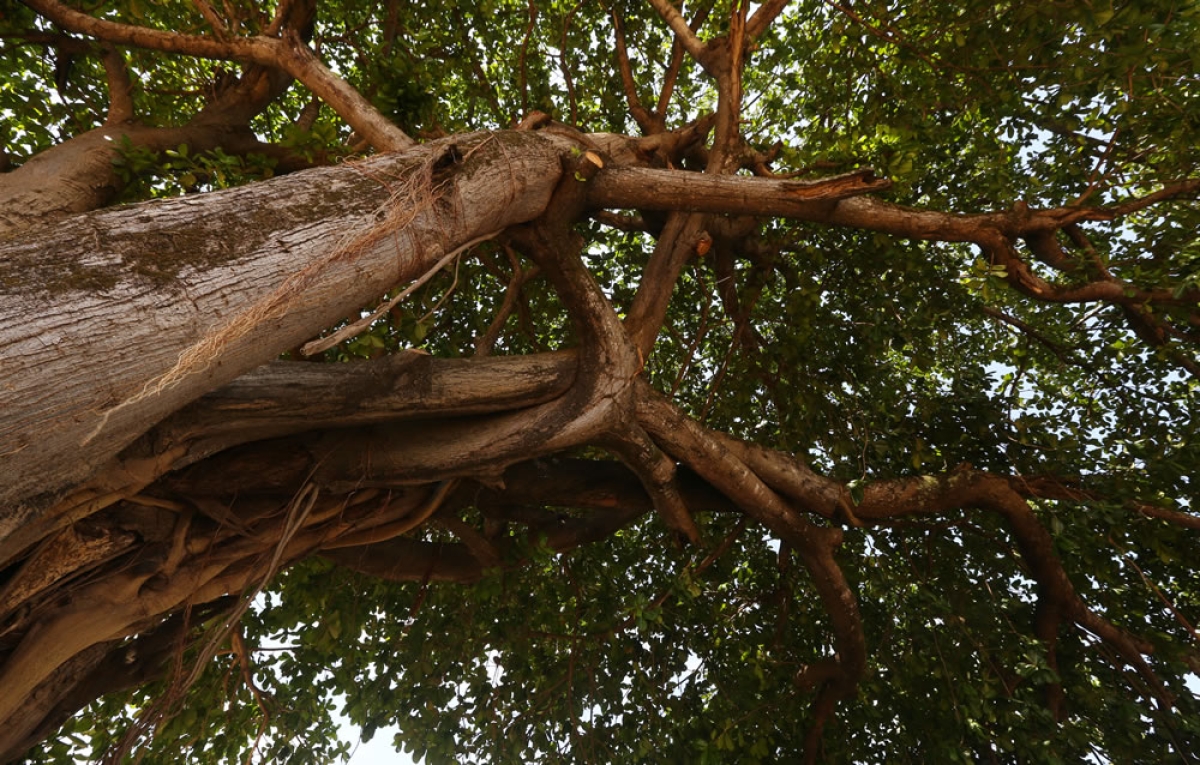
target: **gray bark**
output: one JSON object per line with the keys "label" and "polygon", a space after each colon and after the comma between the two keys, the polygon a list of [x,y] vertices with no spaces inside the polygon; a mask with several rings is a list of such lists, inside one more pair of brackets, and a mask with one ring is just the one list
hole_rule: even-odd
{"label": "gray bark", "polygon": [[546,207],[561,172],[561,141],[534,132],[462,136],[346,165],[303,172],[233,190],[136,205],[80,216],[53,227],[42,227],[0,243],[0,414],[0,561],[38,538],[37,513],[63,491],[78,484],[166,415],[376,301],[386,290],[419,276],[449,252],[480,237],[535,218]]}

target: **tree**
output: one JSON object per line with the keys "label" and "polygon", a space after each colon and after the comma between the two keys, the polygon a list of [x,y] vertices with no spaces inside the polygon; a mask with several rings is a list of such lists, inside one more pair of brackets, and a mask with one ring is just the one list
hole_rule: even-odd
{"label": "tree", "polygon": [[329,715],[337,698],[368,736],[388,723],[427,761],[874,761],[1193,761],[1200,744],[1197,503],[1200,311],[1200,3],[1052,4],[825,2],[399,3],[115,0],[95,7],[27,0],[0,10],[2,162],[0,196],[0,761],[142,756],[170,761],[326,760],[345,753]]}

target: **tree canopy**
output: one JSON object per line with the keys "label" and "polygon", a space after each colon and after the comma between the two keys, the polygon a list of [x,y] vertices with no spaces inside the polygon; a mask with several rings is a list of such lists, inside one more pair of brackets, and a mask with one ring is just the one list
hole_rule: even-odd
{"label": "tree canopy", "polygon": [[0,10],[0,761],[329,762],[348,755],[332,715],[339,705],[366,734],[398,725],[397,744],[428,762],[1194,762],[1200,747],[1200,432],[1200,3],[1190,0],[893,3],[876,0],[542,0],[21,1]]}

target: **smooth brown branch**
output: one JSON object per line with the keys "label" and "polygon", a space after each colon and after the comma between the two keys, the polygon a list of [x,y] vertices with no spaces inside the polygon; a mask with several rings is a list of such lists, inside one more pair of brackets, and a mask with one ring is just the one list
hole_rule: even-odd
{"label": "smooth brown branch", "polygon": [[668,24],[685,49],[695,60],[703,65],[710,57],[707,48],[677,9],[667,0],[648,0],[650,4]]}
{"label": "smooth brown branch", "polygon": [[[1077,353],[1073,348],[1064,346],[1050,339],[1034,327],[1023,321],[985,304],[979,310],[985,315],[1011,328],[1046,348],[1063,363],[1082,368],[1107,380],[1108,376],[1081,354]],[[1114,390],[1120,392],[1120,386],[1114,384]]]}
{"label": "smooth brown branch", "polygon": [[625,320],[625,326],[631,340],[644,358],[649,356],[664,320],[674,287],[684,266],[698,254],[698,245],[702,246],[706,215],[676,213],[669,216],[649,261],[643,272],[638,288]]}
{"label": "smooth brown branch", "polygon": [[[272,21],[263,33],[268,36],[274,36],[278,35],[289,21],[294,8],[296,4],[296,0],[278,0]],[[305,0],[311,6],[316,0]]]}
{"label": "smooth brown branch", "polygon": [[1130,503],[1129,507],[1142,515],[1160,520],[1184,528],[1200,530],[1200,516],[1185,513],[1143,503]]}
{"label": "smooth brown branch", "polygon": [[[654,113],[658,122],[663,124],[683,61],[684,49],[678,37],[673,42],[671,52],[671,58],[665,74]],[[713,0],[702,2],[689,26],[694,34],[702,27],[711,11],[713,4]]]}
{"label": "smooth brown branch", "polygon": [[105,49],[102,54],[101,60],[105,70],[109,94],[109,107],[105,122],[106,126],[118,125],[133,120],[135,113],[132,95],[133,87],[124,57],[120,52],[114,49]]}
{"label": "smooth brown branch", "polygon": [[229,39],[229,30],[225,23],[206,0],[192,0],[192,3],[197,9],[211,28],[215,37],[219,40],[223,41]]}
{"label": "smooth brown branch", "polygon": [[692,544],[700,544],[701,535],[682,496],[676,477],[676,466],[641,427],[631,423],[614,435],[614,442],[610,447],[638,477],[666,525]]}
{"label": "smooth brown branch", "polygon": [[624,26],[620,12],[615,8],[610,12],[613,22],[615,42],[615,52],[621,77],[622,85],[631,116],[633,116],[643,134],[648,135],[662,131],[662,123],[649,113],[642,104],[638,95],[627,50],[625,37]]}
{"label": "smooth brown branch", "polygon": [[226,40],[130,25],[98,18],[67,7],[55,0],[22,0],[33,10],[67,30],[91,36],[106,43],[219,60],[231,60],[282,69],[331,106],[345,122],[379,151],[394,151],[414,146],[415,142],[398,127],[385,118],[369,101],[322,63],[293,28],[282,30],[279,37],[236,37]]}
{"label": "smooth brown branch", "polygon": [[851,198],[886,190],[892,185],[890,180],[877,177],[869,167],[841,175],[810,181],[764,179],[741,176],[726,176],[632,167],[611,167],[599,173],[589,188],[588,203],[597,208],[633,208],[643,210],[709,212],[732,215],[780,216],[824,222],[872,228],[871,223],[897,233],[917,232],[923,229],[936,236],[920,238],[939,238],[942,234],[960,241],[969,241],[978,234],[979,226],[953,220],[958,217],[941,213],[926,213],[872,200],[842,211]]}
{"label": "smooth brown branch", "polygon": [[785,8],[791,0],[769,0],[757,8],[746,24],[746,37],[748,41],[753,41],[758,39]]}
{"label": "smooth brown branch", "polygon": [[856,598],[833,554],[842,541],[842,530],[814,525],[769,487],[745,464],[723,446],[709,431],[687,416],[643,381],[637,388],[637,414],[639,423],[666,452],[687,466],[728,497],[747,514],[764,525],[798,552],[808,571],[830,620],[835,637],[840,674],[836,682],[836,693],[841,699],[853,691],[865,670],[867,654],[865,634]]}
{"label": "smooth brown branch", "polygon": [[[279,54],[273,64],[288,72],[336,112],[347,124],[379,152],[398,151],[415,146],[416,142],[375,108],[360,92],[330,70],[301,38],[295,30],[285,30],[278,42]],[[274,40],[277,38],[258,38],[265,40]]]}
{"label": "smooth brown branch", "polygon": [[1136,198],[1120,204],[1098,208],[1094,208],[1097,212],[1096,217],[1086,217],[1085,220],[1106,220],[1117,217],[1122,217],[1162,202],[1186,197],[1200,191],[1200,178],[1181,180],[1143,197]]}
{"label": "smooth brown branch", "polygon": [[[1024,209],[966,215],[903,207],[867,195],[890,187],[890,180],[876,178],[869,169],[809,182],[726,176],[616,166],[599,174],[590,187],[590,203],[597,208],[632,207],[637,209],[722,213],[728,215],[781,216],[929,241],[975,243],[993,264],[1005,266],[1008,284],[1038,301],[1064,303],[1105,302],[1140,311],[1147,304],[1194,306],[1200,291],[1190,289],[1177,296],[1170,288],[1141,288],[1120,279],[1105,278],[1070,286],[1051,283],[1034,271],[1018,252],[1015,242],[1023,238],[1040,246],[1043,259],[1061,265],[1064,259],[1054,252],[1053,232],[1083,221],[1110,220],[1157,202],[1178,198],[1200,188],[1200,179],[1181,183],[1119,206],[1095,208],[1056,208],[1036,211]],[[1168,330],[1149,315],[1144,322],[1131,322],[1153,345],[1163,345]],[[1177,352],[1177,363],[1200,377],[1200,364]]]}

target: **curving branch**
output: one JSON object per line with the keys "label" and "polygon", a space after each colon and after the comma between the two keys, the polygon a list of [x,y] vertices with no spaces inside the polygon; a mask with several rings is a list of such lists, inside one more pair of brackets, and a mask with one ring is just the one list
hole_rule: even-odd
{"label": "curving branch", "polygon": [[615,51],[623,89],[630,112],[644,134],[648,135],[660,132],[665,128],[657,115],[652,115],[642,104],[638,95],[626,46],[624,23],[619,11],[615,8],[611,10],[615,40]]}
{"label": "curving branch", "polygon": [[652,499],[655,508],[668,527],[692,544],[698,544],[702,541],[700,533],[683,498],[681,489],[676,479],[677,465],[660,449],[643,429],[635,425],[627,425],[611,447],[635,473]]}
{"label": "curving branch", "polygon": [[709,52],[704,42],[702,42],[679,11],[667,0],[649,0],[650,5],[655,9],[672,30],[683,47],[693,58],[703,66],[710,59]]}
{"label": "curving branch", "polygon": [[226,40],[129,25],[98,18],[65,6],[56,0],[21,0],[30,8],[67,30],[91,36],[108,44],[146,49],[211,59],[236,61],[281,69],[302,83],[317,96],[330,105],[347,124],[379,151],[395,151],[414,146],[416,142],[387,119],[360,93],[326,67],[301,38],[298,30],[291,27],[282,30],[279,37],[236,37]]}
{"label": "curving branch", "polygon": [[133,120],[135,113],[132,95],[133,87],[124,57],[120,52],[114,49],[105,49],[100,56],[106,73],[109,93],[109,108],[104,125],[116,125]]}
{"label": "curving branch", "polygon": [[[632,206],[642,210],[665,210],[761,216],[781,216],[929,241],[974,243],[993,263],[1005,266],[1009,285],[1038,301],[1064,303],[1103,302],[1123,307],[1132,328],[1153,347],[1166,346],[1170,336],[1180,335],[1190,341],[1190,335],[1173,331],[1144,307],[1151,305],[1192,307],[1200,296],[1200,291],[1191,288],[1178,294],[1167,288],[1142,288],[1104,272],[1100,278],[1083,284],[1055,285],[1035,273],[1017,251],[1016,241],[1024,239],[1044,262],[1061,266],[1065,259],[1053,235],[1085,221],[1109,221],[1156,203],[1182,198],[1200,189],[1200,179],[1186,180],[1124,204],[1086,208],[1068,207],[1033,210],[1019,204],[1015,210],[972,214],[959,214],[908,208],[865,195],[890,187],[889,180],[876,178],[869,168],[811,182],[676,172],[632,167],[620,167],[603,170],[591,185],[589,201],[596,208]],[[1193,374],[1200,377],[1200,365],[1176,350],[1176,360]]]}
{"label": "curving branch", "polygon": [[[655,114],[660,121],[664,120],[683,62],[684,48],[677,37],[672,43],[671,58],[664,76],[655,110]],[[701,4],[689,26],[693,32],[697,32],[707,20],[712,9],[714,0],[704,0]]]}
{"label": "curving branch", "polygon": [[755,473],[696,422],[679,411],[668,401],[644,384],[639,387],[638,420],[663,449],[682,462],[727,496],[749,516],[760,522],[797,551],[808,570],[832,626],[836,648],[836,657],[828,657],[802,672],[801,685],[819,688],[806,754],[809,761],[816,761],[816,744],[837,700],[846,698],[854,692],[866,669],[867,651],[865,634],[855,595],[833,554],[842,541],[842,530],[813,524],[762,481]]}
{"label": "curving branch", "polygon": [[684,266],[697,255],[707,236],[704,230],[707,215],[672,213],[668,217],[639,283],[638,289],[627,314],[625,322],[629,336],[643,358],[648,358],[665,319],[674,286]]}
{"label": "curving branch", "polygon": [[752,42],[762,36],[770,25],[779,15],[791,0],[768,0],[757,8],[746,24],[745,30],[747,39]]}

